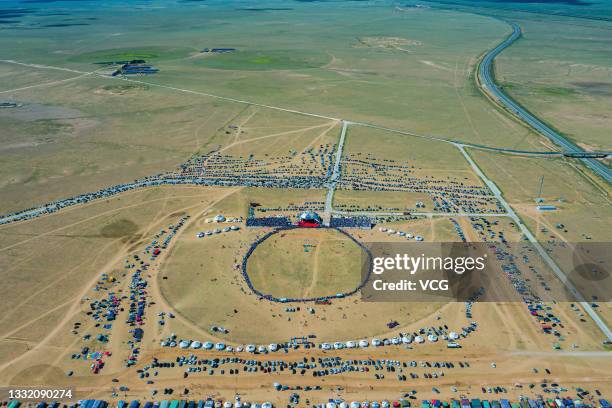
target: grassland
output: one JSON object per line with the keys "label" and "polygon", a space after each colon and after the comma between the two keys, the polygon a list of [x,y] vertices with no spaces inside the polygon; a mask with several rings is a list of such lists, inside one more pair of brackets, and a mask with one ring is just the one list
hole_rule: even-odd
{"label": "grassland", "polygon": [[416,210],[416,203],[421,202],[426,205],[424,211],[432,208],[432,201],[428,194],[420,193],[389,191],[365,191],[337,190],[334,194],[334,208],[340,210],[349,211],[353,210],[358,211],[397,211],[399,212]]}
{"label": "grassland", "polygon": [[[516,124],[506,119],[481,96],[471,81],[477,56],[508,32],[506,25],[488,18],[469,14],[429,9],[397,10],[387,4],[345,7],[341,2],[315,7],[310,4],[291,4],[290,9],[265,12],[237,10],[229,5],[211,3],[204,8],[192,3],[183,3],[166,8],[164,18],[149,9],[146,22],[133,14],[129,5],[110,10],[100,8],[96,10],[97,21],[88,25],[53,28],[53,36],[45,36],[42,31],[20,30],[20,48],[8,42],[2,43],[6,56],[14,59],[69,67],[89,71],[99,67],[95,62],[132,57],[146,57],[161,70],[159,74],[145,80],[182,88],[327,114],[331,116],[382,123],[388,126],[448,136],[480,143],[490,143],[510,147],[534,147],[538,139]],[[359,39],[401,39],[401,44],[420,44],[403,48],[358,47]],[[204,47],[235,47],[238,52],[218,55],[199,54]],[[79,36],[79,46],[66,50],[64,39]],[[90,11],[74,10],[75,17],[89,17]],[[179,27],[171,22],[182,21]]]}
{"label": "grassland", "polygon": [[203,67],[215,69],[242,71],[273,70],[301,70],[313,68],[319,68],[330,62],[331,58],[322,51],[316,51],[296,53],[292,50],[274,50],[272,51],[240,51],[202,56],[199,62]]}
{"label": "grassland", "polygon": [[496,67],[498,76],[505,90],[518,101],[581,146],[589,150],[611,150],[609,130],[612,125],[612,118],[609,113],[612,102],[612,82],[609,77],[612,72],[612,62],[610,44],[611,37],[606,23],[593,21],[565,19],[522,19],[518,19],[525,33],[522,39],[499,56]]}
{"label": "grassland", "polygon": [[[24,223],[0,228],[1,251],[10,255],[2,269],[12,278],[18,270],[22,279],[10,280],[14,293],[30,293],[25,299],[4,298],[8,309],[18,303],[20,313],[8,312],[3,316],[2,364],[14,360],[9,369],[0,370],[0,382],[18,385],[26,383],[77,387],[88,395],[108,398],[108,383],[117,376],[129,387],[128,397],[147,398],[154,387],[182,384],[189,387],[193,396],[207,395],[213,388],[218,396],[230,397],[237,387],[247,398],[281,398],[268,392],[269,378],[261,375],[219,376],[192,376],[186,381],[178,370],[162,370],[154,385],[144,385],[134,370],[125,370],[121,361],[128,356],[124,346],[129,338],[116,322],[109,348],[114,353],[102,375],[92,376],[87,364],[75,364],[69,354],[94,344],[69,333],[75,321],[83,322],[83,333],[93,331],[95,322],[86,317],[87,300],[97,294],[90,289],[103,272],[121,278],[125,257],[142,249],[160,229],[184,215],[191,215],[189,223],[176,238],[159,266],[155,265],[147,272],[153,279],[148,291],[156,302],[146,312],[152,316],[163,310],[178,315],[164,326],[147,326],[138,369],[155,357],[169,361],[191,352],[161,349],[158,342],[174,331],[182,337],[231,343],[262,343],[283,341],[291,336],[315,334],[320,341],[392,335],[384,323],[397,319],[402,330],[413,331],[424,325],[438,325],[448,321],[453,327],[467,324],[463,304],[403,303],[367,303],[356,297],[335,301],[329,306],[315,306],[313,315],[304,308],[294,313],[286,312],[283,304],[264,303],[248,292],[236,267],[249,244],[265,231],[245,229],[200,239],[195,236],[196,232],[219,227],[206,221],[218,213],[236,217],[253,199],[265,206],[295,204],[314,199],[301,190],[285,194],[265,189],[223,189],[182,187],[142,190]],[[448,372],[444,386],[482,384],[482,373],[491,373],[490,360],[505,368],[493,383],[511,384],[519,374],[532,376],[530,366],[545,366],[558,371],[561,379],[571,371],[571,381],[581,385],[587,375],[590,382],[606,389],[605,371],[590,358],[556,357],[541,351],[550,347],[550,340],[542,337],[521,304],[476,304],[474,308],[482,332],[487,333],[486,338],[471,336],[463,342],[462,359],[469,360],[475,371],[462,371],[459,378]],[[356,374],[314,383],[323,385],[324,391],[311,397],[321,398],[334,387],[342,387],[354,395],[362,393],[364,384],[385,385],[380,395],[396,392],[402,387],[390,376],[380,383]],[[453,230],[448,218],[436,218],[433,223],[426,219],[388,225],[393,228],[414,230],[431,240],[452,240]],[[566,341],[578,343],[583,350],[597,349],[597,334],[590,325],[575,322],[572,311],[563,309],[560,313],[566,326],[574,332]],[[382,349],[348,352],[350,358],[416,358],[416,350]],[[449,359],[445,344],[428,344],[418,351],[422,359]],[[376,230],[355,232],[356,238],[366,242],[399,239]],[[419,381],[413,386],[425,395],[438,381]],[[303,379],[281,375],[277,378],[288,384],[303,384]],[[228,335],[212,333],[211,325],[221,325],[231,330]],[[303,355],[316,357],[327,355],[315,350]],[[44,279],[36,283],[41,268],[45,269]],[[302,354],[283,357],[301,361]],[[270,268],[276,261],[272,257],[268,261]],[[68,370],[74,371],[72,378],[65,375]]]}
{"label": "grassland", "polygon": [[[0,187],[3,191],[2,212],[8,212],[172,169],[194,153],[244,140],[324,123],[295,115],[266,113],[262,108],[247,122],[252,128],[246,132],[217,132],[236,120],[248,119],[255,109],[176,90],[157,88],[157,84],[322,113],[329,116],[373,122],[392,127],[490,145],[518,148],[543,148],[541,139],[506,117],[481,96],[473,84],[472,77],[477,56],[507,33],[507,27],[495,20],[465,13],[430,9],[399,11],[385,5],[346,8],[339,4],[326,4],[322,7],[293,3],[290,9],[265,12],[238,10],[215,3],[204,8],[186,3],[167,8],[164,18],[149,9],[145,24],[127,4],[112,10],[96,8],[94,22],[35,30],[21,29],[19,47],[9,40],[16,31],[8,25],[0,42],[6,58],[91,72],[108,60],[146,59],[161,69],[158,75],[137,79],[151,84],[122,83],[114,79],[0,63],[0,90],[6,99],[77,111],[72,117],[59,119],[56,114],[36,121],[18,119],[6,112],[0,115],[1,126],[8,131],[1,134],[6,160],[0,174]],[[251,150],[285,149],[281,138],[258,140],[253,148],[243,143],[235,144],[230,153],[243,156]],[[426,162],[446,155],[444,146],[411,144],[414,154]],[[399,39],[402,47],[358,47],[360,39]],[[303,131],[321,137],[321,142],[331,142],[336,130],[322,127]],[[218,55],[200,54],[203,47],[234,47],[238,52]],[[88,19],[93,11],[73,10],[75,19]],[[266,133],[256,121],[267,116],[271,132]],[[79,45],[68,49],[65,40],[78,37]],[[443,159],[427,165],[429,169],[447,166]],[[46,18],[30,15],[27,25]],[[380,140],[392,145],[390,136]],[[24,165],[26,156],[35,164]],[[43,85],[21,90],[16,89],[34,85]],[[373,139],[384,136],[371,133]],[[182,21],[180,27],[171,21]]]}
{"label": "grassland", "polygon": [[412,136],[397,134],[385,131],[359,126],[351,126],[347,135],[344,151],[344,155],[353,155],[360,159],[365,159],[369,154],[380,161],[393,160],[399,163],[406,164],[413,169],[415,176],[431,177],[479,184],[479,180],[457,148],[451,144]]}
{"label": "grassland", "polygon": [[[601,251],[600,243],[608,241],[612,211],[608,188],[594,182],[569,163],[561,159],[537,159],[517,158],[485,152],[472,152],[477,163],[498,186],[503,192],[505,198],[525,222],[535,236],[554,257],[561,268],[587,299],[606,299],[606,284],[598,284],[591,278],[591,272],[586,276],[577,267],[586,264],[599,265],[607,263],[607,253]],[[540,181],[543,175],[544,179],[541,197],[545,204],[554,205],[557,209],[553,211],[537,211],[535,200],[538,196]],[[579,247],[590,248],[591,255],[583,259],[579,255]],[[609,320],[610,309],[609,303],[605,303],[601,310]],[[594,266],[587,269],[592,270]]]}
{"label": "grassland", "polygon": [[81,53],[70,58],[70,61],[82,63],[102,65],[109,63],[137,60],[144,60],[148,62],[155,63],[160,61],[185,58],[194,50],[189,48],[179,47],[162,47],[150,46],[148,47],[143,47],[108,49]]}
{"label": "grassland", "polygon": [[277,298],[310,298],[351,292],[361,284],[361,267],[364,255],[360,247],[347,237],[335,230],[323,229],[301,230],[289,231],[274,235],[260,245],[250,258],[247,270],[255,288],[262,293],[271,295]]}
{"label": "grassland", "polygon": [[39,88],[19,92],[17,99],[24,107],[7,109],[0,114],[3,165],[0,169],[0,188],[3,198],[0,208],[3,213],[13,211],[131,181],[137,178],[175,169],[177,165],[186,160],[235,115],[239,112],[240,106],[223,104],[157,89],[137,87],[133,88],[108,88],[120,84],[101,79],[91,78],[43,88],[44,92]]}
{"label": "grassland", "polygon": [[[550,234],[541,232],[541,226],[551,231],[559,230],[554,226],[559,223],[564,224],[568,232],[562,233],[563,239],[572,242],[584,241],[588,235],[595,242],[606,242],[610,225],[611,208],[609,200],[609,189],[593,182],[578,171],[568,162],[562,159],[543,159],[521,158],[487,152],[473,151],[473,155],[478,164],[503,192],[505,198],[525,220],[539,240],[546,241]],[[536,210],[535,200],[538,196],[540,181],[543,175],[544,179],[541,197],[545,204],[555,205],[559,210],[549,212]]]}
{"label": "grassland", "polygon": [[218,149],[223,153],[235,157],[268,160],[280,156],[289,156],[303,152],[308,149],[326,145],[332,146],[337,142],[339,134],[339,126],[336,121],[327,120],[285,113],[258,107],[246,107],[237,115],[222,129],[201,146],[198,152],[205,153],[211,150]]}
{"label": "grassland", "polygon": [[[399,10],[384,2],[291,2],[288,8],[254,11],[220,1],[167,3],[163,0],[149,4],[118,3],[109,8],[91,4],[67,11],[77,23],[37,14],[24,17],[19,27],[2,25],[0,44],[4,58],[91,72],[107,60],[145,58],[161,70],[158,75],[134,78],[138,82],[0,63],[0,98],[24,103],[24,109],[0,111],[0,209],[3,213],[177,168],[191,157],[218,149],[231,158],[267,160],[337,143],[338,121],[312,118],[189,92],[198,91],[314,112],[499,147],[547,150],[550,144],[507,117],[482,97],[472,82],[477,56],[498,42],[509,30],[503,23],[483,16],[435,9]],[[399,332],[446,324],[456,330],[469,324],[464,303],[366,302],[358,296],[336,300],[330,305],[288,312],[285,305],[261,300],[246,288],[239,266],[248,247],[269,230],[245,228],[197,239],[198,232],[231,225],[208,222],[215,214],[245,218],[252,203],[264,215],[291,215],[305,208],[321,211],[326,190],[242,188],[164,187],[130,192],[29,221],[0,227],[0,276],[2,280],[0,348],[0,384],[83,386],[89,397],[109,398],[113,377],[130,386],[124,398],[150,399],[154,388],[189,386],[190,398],[233,397],[238,389],[245,398],[286,404],[286,395],[270,394],[270,377],[260,374],[184,376],[184,367],[162,372],[150,385],[136,373],[155,357],[169,362],[193,352],[160,347],[160,341],[175,332],[181,337],[233,344],[283,342],[295,336],[315,335],[318,342],[394,336]],[[439,386],[446,397],[452,386],[470,394],[486,383],[506,386],[514,397],[528,390],[514,385],[543,380],[532,368],[552,368],[554,380],[564,385],[610,388],[609,371],[597,354],[573,354],[572,343],[582,351],[602,351],[600,331],[565,304],[554,305],[567,331],[563,355],[551,350],[555,338],[544,335],[522,303],[485,303],[472,307],[479,331],[462,341],[463,350],[449,352],[443,342],[423,345],[423,349],[383,348],[349,351],[342,357],[470,361],[472,368],[437,379],[424,379],[425,367],[414,368],[422,377],[410,383],[422,398],[441,398],[431,387]],[[564,160],[538,160],[470,150],[476,161],[541,240],[609,241],[610,218],[609,188],[592,183]],[[125,279],[125,258],[142,251],[160,229],[188,214],[189,222],[147,272],[148,319],[137,369],[125,370],[130,333],[118,318],[108,348],[114,354],[101,376],[93,376],[87,362],[77,365],[69,356],[88,344],[82,334],[95,332],[97,323],[86,314],[101,273]],[[605,83],[606,59],[584,69],[571,64],[530,64],[527,69],[511,55],[498,64],[504,82],[517,99],[528,97],[554,102],[557,112],[579,112],[575,133],[593,130],[592,145],[604,139],[606,97],[590,79]],[[315,252],[303,252],[311,238],[280,236],[254,255],[260,278],[269,271],[278,279],[257,283],[281,296],[293,289],[316,295],[342,290],[355,283],[353,248],[322,233],[315,241]],[[482,185],[457,149],[448,144],[351,125],[344,154],[392,159],[413,165],[416,176]],[[327,400],[330,394],[363,400],[382,399],[405,392],[406,383],[352,374],[308,380],[323,386],[322,392],[309,394],[313,402]],[[432,205],[422,194],[337,190],[334,203],[348,206],[411,209],[417,200]],[[436,242],[460,241],[454,224],[445,216],[380,224]],[[528,75],[544,76],[550,65],[577,75],[579,86],[526,80]],[[351,232],[362,242],[407,242],[404,238],[374,229]],[[557,212],[539,213],[533,208],[540,175],[545,174],[543,198],[559,207]],[[484,239],[465,216],[457,220],[470,242]],[[521,241],[521,235],[508,219],[498,220],[510,243]],[[283,355],[292,361],[329,356],[319,349]],[[235,54],[200,55],[202,47],[237,47]],[[592,108],[599,128],[585,124],[581,103]],[[283,383],[304,386],[304,377],[276,376]],[[160,312],[176,314],[163,327],[155,320]],[[526,106],[546,115],[544,101]],[[227,336],[211,330],[212,325],[227,327]],[[70,332],[75,322],[84,324],[79,335]],[[571,26],[576,43],[585,32]],[[565,130],[556,114],[546,119]],[[605,304],[602,315],[610,322],[610,306]],[[400,324],[392,331],[385,325],[392,320]],[[535,24],[528,26],[528,35],[537,34]],[[590,51],[603,55],[604,45]],[[564,52],[550,47],[556,58]],[[563,222],[568,232],[554,226]],[[233,356],[223,351],[214,357]],[[127,293],[128,279],[120,287]],[[501,285],[511,291],[509,280]]]}
{"label": "grassland", "polygon": [[[20,294],[20,296],[7,295],[2,297],[1,306],[5,311],[2,317],[2,327],[0,347],[0,366],[23,354],[30,348],[41,343],[38,352],[44,354],[59,347],[66,347],[74,341],[73,337],[67,335],[73,318],[80,319],[75,313],[79,311],[82,299],[103,271],[120,270],[122,257],[141,247],[150,235],[193,208],[203,207],[227,191],[222,189],[180,187],[176,188],[161,188],[136,191],[114,198],[71,209],[53,216],[0,227],[0,268],[4,293]],[[53,337],[58,330],[63,330],[60,336]]]}

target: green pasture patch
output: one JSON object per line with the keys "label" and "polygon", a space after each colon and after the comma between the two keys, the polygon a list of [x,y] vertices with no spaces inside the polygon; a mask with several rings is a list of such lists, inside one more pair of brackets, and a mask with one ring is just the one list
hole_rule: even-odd
{"label": "green pasture patch", "polygon": [[209,68],[232,70],[248,70],[252,71],[263,70],[294,70],[316,68],[322,67],[329,62],[329,58],[326,54],[313,51],[306,51],[300,50],[296,51],[290,50],[262,51],[241,51],[239,50],[231,53],[208,54],[203,58],[198,60],[198,64]]}

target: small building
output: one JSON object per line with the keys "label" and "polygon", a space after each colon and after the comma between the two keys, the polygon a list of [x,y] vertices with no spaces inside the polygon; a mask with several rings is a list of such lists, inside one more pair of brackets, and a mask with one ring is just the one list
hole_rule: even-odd
{"label": "small building", "polygon": [[114,72],[111,76],[126,75],[132,75],[153,74],[159,72],[159,69],[149,65],[137,63],[136,64],[128,63],[121,66],[121,68]]}
{"label": "small building", "polygon": [[552,211],[557,210],[557,207],[553,205],[539,205],[535,208],[540,211]]}
{"label": "small building", "polygon": [[230,53],[236,51],[236,49],[234,48],[204,48],[202,51],[202,53]]}
{"label": "small building", "polygon": [[316,212],[312,211],[305,211],[299,215],[298,220],[298,226],[310,228],[315,227],[320,227],[322,224],[322,220],[320,216]]}

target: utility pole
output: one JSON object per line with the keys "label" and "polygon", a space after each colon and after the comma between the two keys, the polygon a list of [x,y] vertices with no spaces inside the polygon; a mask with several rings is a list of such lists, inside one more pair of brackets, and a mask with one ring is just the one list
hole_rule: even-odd
{"label": "utility pole", "polygon": [[539,188],[538,190],[537,199],[535,200],[539,201],[541,200],[541,196],[543,187],[544,176],[543,174],[540,178]]}

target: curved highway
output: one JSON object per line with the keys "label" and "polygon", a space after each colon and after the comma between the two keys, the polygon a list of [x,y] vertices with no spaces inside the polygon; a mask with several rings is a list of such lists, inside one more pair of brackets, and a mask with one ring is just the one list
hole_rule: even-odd
{"label": "curved highway", "polygon": [[[478,74],[483,87],[502,104],[540,133],[568,152],[585,152],[579,147],[565,137],[556,132],[509,97],[498,87],[494,80],[492,65],[495,57],[521,37],[522,32],[520,27],[517,23],[506,22],[512,26],[513,31],[511,35],[485,55],[478,69]],[[594,159],[586,158],[581,158],[580,160],[589,168],[610,184],[612,181],[612,173],[611,169],[601,162]]]}

